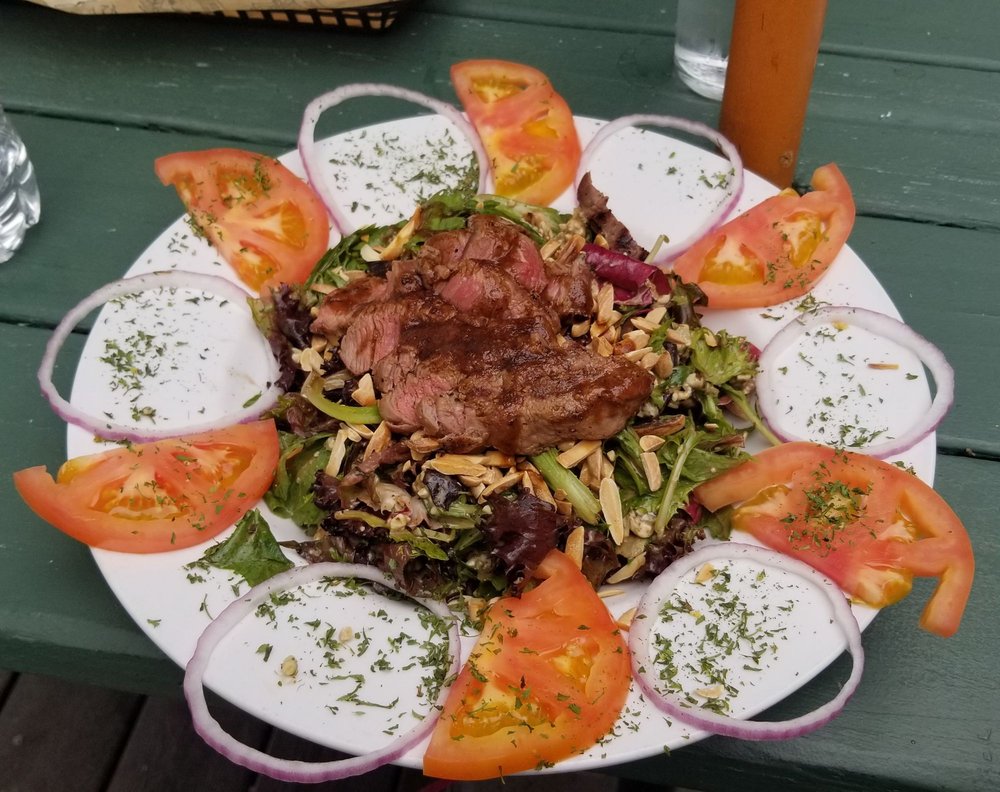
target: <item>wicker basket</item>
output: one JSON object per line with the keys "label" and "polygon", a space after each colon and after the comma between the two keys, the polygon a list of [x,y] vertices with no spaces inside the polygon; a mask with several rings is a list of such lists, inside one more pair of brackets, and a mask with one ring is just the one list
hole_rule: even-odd
{"label": "wicker basket", "polygon": [[405,8],[411,4],[412,0],[395,0],[387,2],[377,2],[366,5],[357,5],[334,8],[299,10],[273,10],[269,9],[222,11],[215,12],[214,16],[259,22],[311,25],[361,31],[381,31],[390,27]]}

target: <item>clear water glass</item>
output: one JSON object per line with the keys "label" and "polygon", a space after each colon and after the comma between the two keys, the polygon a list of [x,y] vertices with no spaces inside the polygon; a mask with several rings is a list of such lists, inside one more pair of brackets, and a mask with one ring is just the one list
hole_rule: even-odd
{"label": "clear water glass", "polygon": [[680,79],[691,90],[710,99],[721,100],[724,88],[735,0],[678,0],[674,57],[675,68]]}
{"label": "clear water glass", "polygon": [[23,142],[0,107],[0,263],[9,260],[22,243],[27,229],[38,221],[40,214],[40,197],[32,165]]}

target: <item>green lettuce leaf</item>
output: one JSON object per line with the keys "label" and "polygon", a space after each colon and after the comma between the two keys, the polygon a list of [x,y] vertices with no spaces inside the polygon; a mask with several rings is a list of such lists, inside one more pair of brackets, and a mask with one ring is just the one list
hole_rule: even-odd
{"label": "green lettuce leaf", "polygon": [[266,522],[256,509],[249,512],[239,521],[233,534],[225,541],[215,545],[206,551],[201,560],[204,564],[232,571],[241,575],[252,587],[292,567],[293,563],[285,557]]}

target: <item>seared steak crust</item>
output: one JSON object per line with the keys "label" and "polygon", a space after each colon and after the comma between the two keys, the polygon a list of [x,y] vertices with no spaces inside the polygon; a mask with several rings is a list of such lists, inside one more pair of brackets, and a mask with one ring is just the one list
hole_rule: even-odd
{"label": "seared steak crust", "polygon": [[467,229],[436,234],[429,239],[416,257],[395,262],[386,279],[368,277],[327,295],[312,328],[334,340],[342,334],[338,355],[355,376],[370,370],[381,396],[380,411],[394,432],[410,433],[420,430],[454,452],[474,452],[491,446],[510,454],[531,454],[567,440],[604,439],[620,431],[651,393],[652,376],[623,357],[603,357],[561,335],[559,317],[591,313],[591,273],[582,256],[551,263],[547,270],[533,242],[509,222],[492,216],[473,216]]}

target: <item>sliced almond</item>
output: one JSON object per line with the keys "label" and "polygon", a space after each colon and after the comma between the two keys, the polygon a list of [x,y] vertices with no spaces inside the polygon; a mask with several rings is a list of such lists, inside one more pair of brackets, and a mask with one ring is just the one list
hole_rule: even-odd
{"label": "sliced almond", "polygon": [[585,531],[582,525],[580,525],[570,533],[566,540],[564,553],[574,562],[578,569],[582,568],[584,549],[584,541]]}
{"label": "sliced almond", "polygon": [[674,367],[671,355],[667,352],[663,352],[653,367],[654,374],[661,379],[666,379],[672,374]]}
{"label": "sliced almond", "polygon": [[665,444],[665,439],[656,435],[644,435],[639,437],[639,444],[643,451],[653,452],[657,450]]}
{"label": "sliced almond", "polygon": [[589,456],[597,449],[601,447],[601,441],[595,440],[580,440],[571,447],[557,456],[557,461],[564,467],[568,469],[572,469]]}
{"label": "sliced almond", "polygon": [[385,450],[391,444],[391,430],[386,422],[382,421],[373,433],[367,445],[363,454],[363,459],[368,459],[371,455]]}
{"label": "sliced almond", "polygon": [[646,332],[647,334],[654,332],[659,327],[659,323],[652,321],[647,317],[637,316],[633,316],[630,320],[632,325],[642,331]]}
{"label": "sliced almond", "polygon": [[625,593],[625,589],[616,588],[602,588],[597,592],[600,599],[607,599],[622,595]]}
{"label": "sliced almond", "polygon": [[333,291],[337,287],[332,284],[322,283],[313,283],[309,288],[313,291],[322,294],[328,294]]}
{"label": "sliced almond", "polygon": [[646,354],[638,361],[637,360],[639,366],[647,370],[652,370],[662,357],[661,353],[651,351]]}
{"label": "sliced almond", "polygon": [[591,323],[589,319],[573,324],[571,327],[571,336],[574,338],[579,338],[586,334],[590,331]]}
{"label": "sliced almond", "polygon": [[662,470],[658,459],[655,453],[647,451],[642,453],[640,457],[646,479],[651,490],[655,492],[660,489],[663,482],[662,477]]}
{"label": "sliced almond", "polygon": [[632,578],[635,574],[641,570],[645,563],[645,553],[641,553],[632,559],[626,564],[606,579],[606,583],[611,584],[615,584],[620,583]]}
{"label": "sliced almond", "polygon": [[656,324],[658,326],[662,323],[667,311],[665,305],[657,305],[646,314],[645,319]]}
{"label": "sliced almond", "polygon": [[680,324],[670,328],[666,332],[666,339],[679,346],[690,346],[691,342],[691,332],[690,327],[686,324]]}
{"label": "sliced almond", "polygon": [[883,370],[897,370],[901,367],[897,363],[883,362],[871,362],[867,364],[868,369]]}
{"label": "sliced almond", "polygon": [[511,471],[497,480],[489,484],[481,493],[481,497],[487,497],[492,494],[505,492],[515,485],[521,478],[522,474],[517,471]]}
{"label": "sliced almond", "polygon": [[640,348],[648,345],[650,336],[649,333],[641,329],[637,329],[626,333],[621,336],[622,340],[627,340],[633,343],[635,348]]}
{"label": "sliced almond", "polygon": [[358,382],[358,386],[351,396],[352,400],[356,403],[362,406],[373,406],[377,401],[372,378],[370,373],[365,373],[363,377]]}
{"label": "sliced almond", "polygon": [[618,485],[612,477],[606,477],[601,480],[599,491],[599,498],[604,516],[609,528],[609,532],[614,543],[619,544],[624,538],[625,533],[620,492]]}
{"label": "sliced almond", "polygon": [[524,475],[528,476],[531,482],[532,490],[533,494],[553,506],[555,506],[555,500],[547,484],[541,474],[534,470],[525,470]]}
{"label": "sliced almond", "polygon": [[625,630],[629,629],[634,619],[637,612],[637,607],[632,607],[620,615],[616,620],[616,624],[621,628]]}
{"label": "sliced almond", "polygon": [[483,476],[488,472],[486,467],[468,456],[455,454],[442,454],[424,463],[424,467],[431,469],[446,475],[478,477]]}
{"label": "sliced almond", "polygon": [[440,449],[440,443],[437,439],[428,437],[419,431],[413,434],[405,441],[408,447],[413,451],[419,454],[430,454]]}
{"label": "sliced almond", "polygon": [[703,584],[710,580],[714,577],[716,570],[710,563],[704,563],[698,570],[694,581],[699,584]]}
{"label": "sliced almond", "polygon": [[324,361],[322,354],[311,347],[300,351],[293,352],[293,358],[301,370],[308,373],[321,373]]}
{"label": "sliced almond", "polygon": [[369,439],[375,431],[367,425],[351,423],[347,425],[350,430],[357,434],[359,438]]}
{"label": "sliced almond", "polygon": [[609,340],[603,337],[600,337],[591,342],[591,349],[597,354],[603,357],[610,357],[614,351],[614,346]]}
{"label": "sliced almond", "polygon": [[380,258],[384,261],[392,261],[398,258],[402,253],[405,245],[412,237],[420,222],[422,212],[419,206],[410,219],[396,234],[387,246],[380,251]]}
{"label": "sliced almond", "polygon": [[695,690],[695,693],[700,696],[707,699],[719,699],[724,693],[724,689],[722,685],[718,684],[713,686]]}
{"label": "sliced almond", "polygon": [[608,325],[613,323],[614,303],[614,287],[606,281],[599,289],[596,301],[596,321],[600,324]]}
{"label": "sliced almond", "polygon": [[327,445],[330,450],[330,457],[324,469],[325,474],[335,477],[340,475],[341,467],[346,456],[346,446],[348,438],[348,433],[346,429],[340,427],[334,437],[330,438],[326,441]]}
{"label": "sliced almond", "polygon": [[638,363],[644,356],[652,351],[652,347],[646,346],[625,354],[625,357],[633,363]]}

